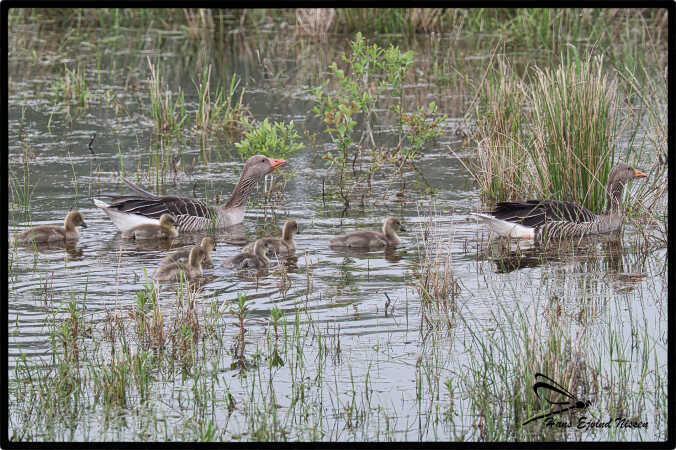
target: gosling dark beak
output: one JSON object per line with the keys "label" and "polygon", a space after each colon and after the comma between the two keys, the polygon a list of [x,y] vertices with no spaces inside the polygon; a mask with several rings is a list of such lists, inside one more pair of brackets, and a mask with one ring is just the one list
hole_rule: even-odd
{"label": "gosling dark beak", "polygon": [[634,177],[637,178],[643,178],[648,176],[643,172],[639,170],[635,169],[634,170]]}
{"label": "gosling dark beak", "polygon": [[87,228],[87,225],[83,220],[80,226],[83,228]]}
{"label": "gosling dark beak", "polygon": [[286,160],[282,159],[280,159],[268,158],[272,169],[279,167],[280,167],[286,164]]}

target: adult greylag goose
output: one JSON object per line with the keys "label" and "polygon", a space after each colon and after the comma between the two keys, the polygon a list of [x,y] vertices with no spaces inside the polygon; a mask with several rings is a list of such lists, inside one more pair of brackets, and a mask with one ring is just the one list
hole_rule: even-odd
{"label": "adult greylag goose", "polygon": [[190,250],[188,263],[177,261],[162,262],[153,275],[153,279],[160,281],[179,281],[182,273],[183,278],[187,280],[192,280],[202,275],[202,263],[206,255],[205,250],[200,246],[195,246]]}
{"label": "adult greylag goose", "polygon": [[570,237],[580,237],[592,234],[605,234],[613,232],[620,228],[623,221],[621,201],[623,188],[628,181],[637,178],[645,178],[646,174],[624,163],[619,163],[614,166],[609,175],[607,189],[607,204],[605,212],[601,214],[594,213],[586,208],[573,202],[550,200],[535,200],[497,203],[496,208],[487,214],[477,213],[472,213],[488,225],[490,229],[499,235],[525,239],[531,239],[539,242],[550,239],[562,239]]}
{"label": "adult greylag goose", "polygon": [[401,241],[395,232],[400,231],[406,231],[402,224],[400,219],[395,217],[388,217],[383,224],[382,232],[370,231],[360,231],[354,232],[344,235],[336,236],[329,241],[329,246],[334,247],[363,248],[379,248],[399,245]]}
{"label": "adult greylag goose", "polygon": [[93,199],[95,205],[105,211],[119,230],[124,232],[138,225],[146,223],[157,224],[160,216],[166,213],[172,214],[176,219],[176,224],[181,232],[190,232],[206,230],[215,222],[216,228],[224,228],[242,222],[246,208],[246,201],[257,182],[268,173],[287,162],[282,159],[275,159],[260,155],[254,155],[248,159],[244,165],[241,176],[228,201],[217,209],[210,208],[201,201],[187,198],[171,196],[159,196],[144,190],[122,176],[122,180],[138,195],[101,195],[112,199],[110,205],[98,199]]}
{"label": "adult greylag goose", "polygon": [[73,241],[79,239],[79,234],[75,227],[80,226],[87,229],[87,226],[80,211],[73,210],[68,213],[64,221],[64,227],[57,225],[41,225],[30,228],[14,235],[15,242],[24,244],[29,243],[40,243],[64,241]]}
{"label": "adult greylag goose", "polygon": [[152,224],[148,223],[137,225],[130,229],[122,233],[122,237],[128,239],[146,240],[151,239],[172,239],[178,237],[178,231],[174,225],[176,221],[175,217],[170,214],[164,214],[160,215],[159,224]]}
{"label": "adult greylag goose", "polygon": [[[269,251],[273,252],[279,255],[287,255],[295,252],[296,246],[294,238],[295,235],[298,231],[298,226],[296,220],[289,220],[284,223],[281,238],[264,238],[267,240]],[[242,253],[252,253],[253,247],[255,242],[251,242],[242,248]]]}
{"label": "adult greylag goose", "polygon": [[266,238],[262,238],[255,241],[253,247],[253,253],[240,253],[225,260],[223,266],[227,268],[234,268],[238,269],[249,268],[260,268],[267,267],[270,261],[267,257],[269,246]]}
{"label": "adult greylag goose", "polygon": [[[210,267],[214,265],[211,257],[211,253],[216,246],[215,241],[213,237],[204,237],[201,242],[200,246],[205,252],[205,256],[202,265],[206,267]],[[162,261],[162,263],[176,262],[187,263],[189,259],[189,254],[192,248],[185,248],[177,251],[165,257]]]}

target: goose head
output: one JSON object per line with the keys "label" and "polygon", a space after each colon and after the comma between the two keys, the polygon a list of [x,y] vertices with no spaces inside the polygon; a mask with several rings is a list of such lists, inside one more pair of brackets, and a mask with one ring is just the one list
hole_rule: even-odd
{"label": "goose head", "polygon": [[73,230],[76,226],[80,226],[83,228],[88,228],[84,220],[82,215],[79,211],[73,210],[68,213],[65,219],[64,224],[64,228],[68,230]]}
{"label": "goose head", "polygon": [[624,184],[631,180],[635,178],[644,178],[648,176],[645,173],[625,163],[619,163],[614,166],[609,175],[608,180],[609,185],[620,183]]}
{"label": "goose head", "polygon": [[625,163],[620,162],[613,167],[608,177],[608,200],[607,211],[612,211],[619,212],[623,188],[626,183],[635,178],[644,178],[648,176],[645,173]]}
{"label": "goose head", "polygon": [[286,160],[282,159],[276,159],[264,156],[265,155],[254,155],[248,159],[244,165],[242,173],[242,178],[248,178],[259,179],[273,170],[286,164]]}
{"label": "goose head", "polygon": [[226,204],[221,207],[227,210],[231,208],[241,208],[245,207],[246,200],[259,179],[263,177],[276,168],[286,164],[286,160],[270,158],[263,155],[254,155],[248,159],[244,165],[240,178],[230,198]]}

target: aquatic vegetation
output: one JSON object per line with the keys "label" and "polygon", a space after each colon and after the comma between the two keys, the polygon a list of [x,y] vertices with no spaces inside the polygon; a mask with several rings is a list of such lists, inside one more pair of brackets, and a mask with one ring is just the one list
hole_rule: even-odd
{"label": "aquatic vegetation", "polygon": [[[212,102],[210,89],[212,65],[203,70],[202,80],[198,88],[199,105],[196,114],[195,125],[202,130],[202,145],[206,144],[208,132],[215,131],[223,131],[230,139],[238,137],[250,126],[249,121],[253,120],[249,108],[243,104],[243,98],[247,89],[242,88],[237,99],[235,95],[241,80],[236,73],[232,75],[229,86],[217,87],[215,97]],[[254,152],[245,156],[247,157],[260,152]]]}
{"label": "aquatic vegetation", "polygon": [[[402,52],[397,46],[383,48],[375,44],[369,46],[360,32],[351,43],[351,53],[341,55],[341,67],[335,61],[329,66],[335,87],[327,81],[313,90],[315,106],[313,110],[328,125],[326,130],[338,152],[329,151],[322,156],[338,173],[338,191],[346,209],[358,192],[366,187],[370,190],[374,177],[386,162],[393,164],[400,176],[405,165],[413,163],[419,152],[427,142],[441,135],[440,125],[446,116],[436,116],[437,110],[434,101],[426,107],[418,107],[413,113],[407,113],[403,108],[404,84],[405,76],[413,64],[413,51]],[[376,141],[373,129],[375,112],[378,101],[387,94],[394,101],[387,107],[395,114],[399,132],[399,142],[393,147],[384,147]],[[361,136],[358,140],[355,135],[361,123]],[[363,205],[365,195],[362,191],[361,196]],[[406,188],[403,183],[400,193]],[[357,123],[358,115],[362,120]],[[365,165],[365,170],[359,170]]]}
{"label": "aquatic vegetation", "polygon": [[[333,23],[310,23],[328,39],[298,37],[296,9],[14,8],[9,9],[9,233],[76,208],[85,209],[89,227],[77,246],[8,248],[8,440],[33,442],[70,441],[266,441],[661,441],[668,438],[667,329],[667,80],[666,9],[389,9],[336,9]],[[503,180],[481,180],[497,192],[534,192],[538,174],[530,164],[539,157],[544,167],[584,155],[556,154],[559,141],[583,145],[613,128],[615,156],[650,175],[630,188],[629,223],[619,241],[566,242],[550,251],[502,240],[485,241],[486,233],[467,215],[481,206],[480,189],[463,164],[475,171],[486,157],[486,173],[504,173]],[[211,216],[200,233],[181,233],[176,244],[189,249],[210,233],[218,242],[214,263],[197,282],[153,283],[147,276],[173,248],[123,240],[108,219],[85,198],[120,191],[119,175],[132,173],[145,189],[221,203],[237,181],[238,161],[250,152],[290,158],[289,167],[262,180],[241,225],[217,230],[218,216]],[[219,270],[219,264],[253,237],[276,235],[287,218],[299,224],[296,256],[275,261],[269,271],[251,277]],[[579,105],[591,91],[562,92],[557,85],[590,79],[615,90],[614,118],[576,138],[565,122],[566,102]],[[338,252],[328,248],[329,237],[374,224],[393,214],[407,227],[397,248],[370,252]],[[72,77],[70,101],[56,93],[47,101],[39,94],[65,75],[63,64],[86,79],[88,113],[78,115]],[[593,421],[647,422],[647,427],[575,427],[582,416]],[[559,385],[570,410],[560,412],[547,401],[555,394],[535,382]],[[353,35],[340,36],[349,14],[366,38],[354,54]],[[340,215],[339,169],[344,155],[344,191],[353,209]],[[593,122],[603,97],[575,111]],[[466,130],[485,130],[480,145],[501,155],[491,160]],[[314,88],[327,80],[319,102],[313,101]]]}
{"label": "aquatic vegetation", "polygon": [[177,133],[182,132],[184,125],[188,125],[189,117],[186,110],[184,95],[179,86],[178,94],[174,95],[165,85],[165,81],[162,77],[161,68],[152,63],[148,56],[147,60],[151,76],[149,81],[151,105],[151,115],[158,133],[168,132]]}
{"label": "aquatic vegetation", "polygon": [[479,144],[479,166],[473,172],[482,188],[482,195],[496,201],[534,197],[574,201],[594,211],[602,211],[606,196],[605,184],[614,160],[621,126],[617,114],[617,85],[604,74],[602,59],[579,60],[574,54],[562,60],[559,69],[534,70],[533,75],[521,77],[507,64],[501,63],[480,88],[481,99],[478,103],[475,112],[477,123],[476,133]]}
{"label": "aquatic vegetation", "polygon": [[256,154],[262,154],[268,156],[285,159],[304,147],[304,144],[298,141],[300,137],[294,126],[293,120],[288,123],[278,122],[270,123],[267,118],[259,123],[245,119],[242,122],[246,130],[243,138],[240,142],[235,143],[235,147],[244,160]]}

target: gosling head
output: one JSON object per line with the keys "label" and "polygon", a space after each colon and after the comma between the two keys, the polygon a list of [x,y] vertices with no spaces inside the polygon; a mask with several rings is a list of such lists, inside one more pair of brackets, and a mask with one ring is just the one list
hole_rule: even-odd
{"label": "gosling head", "polygon": [[159,223],[162,228],[169,229],[173,228],[174,224],[175,224],[176,220],[174,216],[170,214],[162,214],[159,219]]}
{"label": "gosling head", "polygon": [[216,248],[216,244],[214,238],[212,237],[204,237],[201,242],[201,247],[207,251],[210,252],[215,248]]}
{"label": "gosling head", "polygon": [[388,234],[389,232],[406,231],[400,219],[395,217],[388,217],[385,221],[383,227],[383,233]]}
{"label": "gosling head", "polygon": [[80,226],[83,228],[87,228],[86,224],[81,213],[77,210],[73,210],[68,213],[65,219],[64,224],[65,229],[73,230],[76,226]]}

